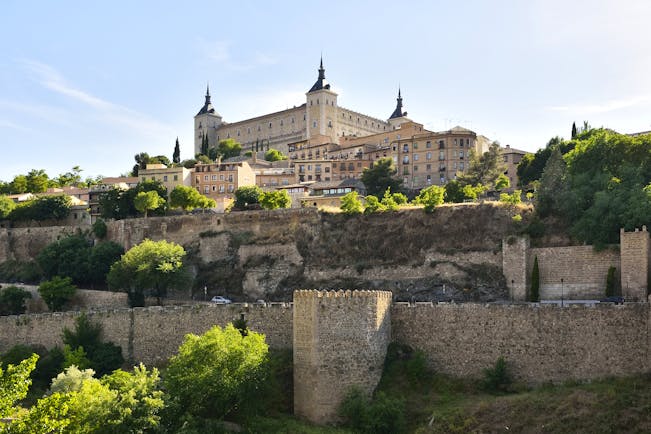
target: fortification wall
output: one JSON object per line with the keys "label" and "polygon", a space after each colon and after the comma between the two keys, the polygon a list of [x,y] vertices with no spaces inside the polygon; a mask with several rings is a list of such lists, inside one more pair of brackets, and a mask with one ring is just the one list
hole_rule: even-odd
{"label": "fortification wall", "polygon": [[593,246],[572,246],[567,247],[533,248],[529,249],[527,263],[527,276],[531,276],[534,258],[538,258],[540,277],[540,296],[541,300],[550,299],[561,299],[562,295],[566,299],[600,299],[605,296],[606,278],[608,270],[611,266],[621,271],[620,254],[616,247],[606,249],[602,251],[595,251]]}
{"label": "fortification wall", "polygon": [[641,230],[636,229],[632,232],[625,232],[621,230],[620,235],[622,256],[621,254],[621,281],[622,293],[627,299],[638,300],[646,300],[649,289],[649,273],[651,258],[651,241],[645,225]]}
{"label": "fortification wall", "polygon": [[[160,364],[176,352],[185,335],[189,333],[201,334],[215,325],[223,326],[244,315],[250,329],[265,334],[271,348],[287,349],[292,347],[292,310],[288,305],[279,303],[268,305],[250,305],[246,304],[177,306],[89,311],[87,315],[94,321],[102,324],[105,339],[122,347],[123,354],[128,361],[156,365]],[[15,344],[41,345],[48,348],[62,345],[61,335],[64,328],[73,328],[75,319],[81,312],[53,313],[0,317],[0,354]]]}
{"label": "fortification wall", "polygon": [[10,228],[0,228],[0,263],[10,260],[27,261],[34,259],[45,246],[63,236],[73,234],[78,228],[63,226],[51,226],[47,227]]}
{"label": "fortification wall", "polygon": [[390,336],[390,316],[391,292],[385,291],[294,291],[294,406],[295,414],[316,423],[327,423],[336,420],[338,406],[351,386],[359,386],[368,396],[372,393],[379,382]]}
{"label": "fortification wall", "polygon": [[400,303],[393,306],[391,311],[393,339],[424,351],[430,366],[437,371],[457,376],[481,377],[483,368],[492,367],[499,356],[504,356],[517,378],[531,383],[558,382],[570,379],[587,379],[647,372],[651,369],[650,349],[650,311],[647,303],[632,303],[623,305],[574,305],[570,307],[525,305],[446,304],[419,303],[415,305]]}

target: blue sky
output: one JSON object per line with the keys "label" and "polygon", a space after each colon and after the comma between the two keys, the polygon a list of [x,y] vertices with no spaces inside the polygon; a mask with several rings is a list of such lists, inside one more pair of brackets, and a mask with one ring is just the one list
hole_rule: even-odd
{"label": "blue sky", "polygon": [[342,106],[385,119],[392,113],[399,84],[409,117],[437,131],[459,124],[513,147],[533,151],[545,145],[550,136],[569,136],[572,120],[626,132],[651,130],[651,2],[645,0],[413,1],[341,1],[319,2],[293,1],[184,2],[172,1],[41,1],[3,0],[0,6],[0,180],[7,181],[34,168],[46,170],[53,177],[79,164],[85,176],[115,176],[131,169],[136,152],[171,155],[177,135],[181,143],[182,158],[192,158],[193,117],[203,104],[206,82],[210,82],[213,104],[226,121],[235,121],[301,104],[316,78],[319,56],[323,53],[326,75]]}

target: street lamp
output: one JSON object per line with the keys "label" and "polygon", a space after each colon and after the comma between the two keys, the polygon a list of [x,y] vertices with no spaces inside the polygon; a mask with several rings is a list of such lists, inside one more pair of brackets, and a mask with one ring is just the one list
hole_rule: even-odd
{"label": "street lamp", "polygon": [[561,307],[565,306],[564,305],[564,280],[565,279],[561,278]]}

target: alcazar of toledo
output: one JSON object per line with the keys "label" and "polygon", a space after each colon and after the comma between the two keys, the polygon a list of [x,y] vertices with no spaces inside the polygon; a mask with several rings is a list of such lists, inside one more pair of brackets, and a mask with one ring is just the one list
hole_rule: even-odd
{"label": "alcazar of toledo", "polygon": [[[291,169],[295,172],[297,182],[337,182],[349,179],[359,179],[364,169],[371,167],[374,161],[383,158],[392,158],[405,188],[418,189],[434,184],[443,185],[467,169],[471,152],[484,153],[488,148],[490,140],[470,130],[458,126],[446,131],[436,132],[426,130],[423,125],[408,118],[403,108],[403,100],[399,89],[395,108],[386,121],[339,106],[338,97],[326,80],[322,60],[317,79],[307,92],[305,103],[289,109],[231,123],[224,121],[212,104],[208,88],[204,104],[194,118],[194,153],[199,153],[206,136],[210,147],[222,140],[231,138],[242,144],[243,150],[265,149],[274,148],[289,156]],[[502,151],[512,187],[517,185],[516,167],[525,152],[506,146]]]}

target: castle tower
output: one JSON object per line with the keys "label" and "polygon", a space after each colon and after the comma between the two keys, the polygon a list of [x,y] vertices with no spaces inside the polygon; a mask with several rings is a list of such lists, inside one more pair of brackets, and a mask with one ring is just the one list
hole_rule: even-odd
{"label": "castle tower", "polygon": [[294,292],[293,327],[294,393],[294,410],[296,415],[317,423],[327,423],[336,420],[338,406],[352,386],[357,386],[366,394],[371,395],[381,378],[386,351],[390,340],[390,310],[393,294],[389,291],[330,291],[300,290]]}
{"label": "castle tower", "polygon": [[397,129],[403,123],[411,120],[407,118],[407,113],[403,109],[403,102],[401,94],[401,90],[399,87],[398,92],[397,103],[395,109],[391,115],[388,120],[389,124],[391,125],[393,129]]}
{"label": "castle tower", "polygon": [[207,135],[210,145],[212,146],[216,145],[216,130],[222,125],[222,118],[215,110],[211,103],[211,98],[208,84],[207,86],[205,98],[205,102],[203,106],[194,118],[194,132],[195,130],[194,142],[195,154],[200,153],[203,138]]}
{"label": "castle tower", "polygon": [[622,228],[620,232],[621,277],[621,284],[622,294],[628,301],[642,301],[646,302],[648,299],[648,287],[651,257],[651,240],[645,225],[640,231],[637,227],[633,232],[627,232]]}
{"label": "castle tower", "polygon": [[333,142],[337,140],[337,94],[330,89],[330,84],[327,83],[325,76],[325,70],[321,59],[317,80],[306,94],[306,134],[308,139],[317,136],[328,136]]}

